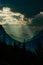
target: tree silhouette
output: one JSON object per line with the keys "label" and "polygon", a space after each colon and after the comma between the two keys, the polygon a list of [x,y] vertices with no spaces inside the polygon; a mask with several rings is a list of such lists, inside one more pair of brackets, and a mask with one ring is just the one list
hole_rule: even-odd
{"label": "tree silhouette", "polygon": [[42,63],[43,65],[43,48],[41,42],[39,42],[36,52],[36,62],[37,64],[41,64]]}
{"label": "tree silhouette", "polygon": [[20,48],[21,43],[19,41],[18,45]]}
{"label": "tree silhouette", "polygon": [[40,53],[41,51],[42,46],[41,48],[41,43],[40,41],[36,50],[35,50],[38,56],[39,56]]}
{"label": "tree silhouette", "polygon": [[22,49],[23,47],[23,52],[27,51],[26,50],[26,43],[24,38],[23,46]]}

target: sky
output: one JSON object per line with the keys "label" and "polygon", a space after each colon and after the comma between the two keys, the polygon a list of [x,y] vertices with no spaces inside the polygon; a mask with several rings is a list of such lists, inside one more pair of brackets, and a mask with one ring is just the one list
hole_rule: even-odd
{"label": "sky", "polygon": [[1,24],[6,32],[7,33],[14,39],[21,41],[24,41],[24,37],[26,41],[29,40],[30,41],[33,37],[39,33],[39,31],[43,29],[43,0],[0,0],[0,26]]}
{"label": "sky", "polygon": [[4,6],[10,7],[13,11],[15,11],[19,12],[23,14],[27,17],[32,17],[37,14],[41,11],[43,11],[43,0],[24,0],[26,1],[22,0],[0,0],[0,8]]}

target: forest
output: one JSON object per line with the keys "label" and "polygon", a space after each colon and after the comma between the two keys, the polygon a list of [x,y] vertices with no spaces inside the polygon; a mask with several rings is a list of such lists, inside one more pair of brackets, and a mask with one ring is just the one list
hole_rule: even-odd
{"label": "forest", "polygon": [[0,65],[40,65],[38,64],[43,65],[43,48],[40,42],[39,43],[37,49],[35,49],[35,53],[30,52],[32,51],[27,51],[26,48],[25,43],[26,45],[25,41],[24,39],[23,46],[24,47],[20,48],[20,42],[17,47],[15,40],[14,43],[14,47],[13,47],[9,45],[8,47],[4,41],[2,42],[0,42]]}

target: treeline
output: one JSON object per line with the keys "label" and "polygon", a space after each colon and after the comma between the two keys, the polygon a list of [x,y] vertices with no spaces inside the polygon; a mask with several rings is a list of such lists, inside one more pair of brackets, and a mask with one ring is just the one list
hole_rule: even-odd
{"label": "treeline", "polygon": [[42,43],[39,43],[37,49],[35,49],[35,53],[30,52],[32,51],[27,51],[25,45],[25,41],[24,39],[23,46],[24,47],[20,48],[20,42],[17,47],[16,42],[14,42],[14,47],[10,46],[7,46],[5,42],[1,43],[0,41],[0,64],[5,65],[40,65],[38,64],[43,65],[43,48],[41,44]]}

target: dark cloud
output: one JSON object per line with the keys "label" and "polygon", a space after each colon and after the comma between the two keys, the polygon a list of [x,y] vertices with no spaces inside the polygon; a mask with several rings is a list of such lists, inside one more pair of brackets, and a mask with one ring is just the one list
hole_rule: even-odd
{"label": "dark cloud", "polygon": [[12,10],[15,11],[19,12],[27,16],[28,17],[32,17],[41,11],[43,11],[43,0],[24,0],[26,1],[22,0],[0,0],[0,3],[2,7],[5,6],[11,7]]}
{"label": "dark cloud", "polygon": [[32,21],[31,25],[36,26],[43,26],[43,14],[39,14],[37,15],[36,15]]}

